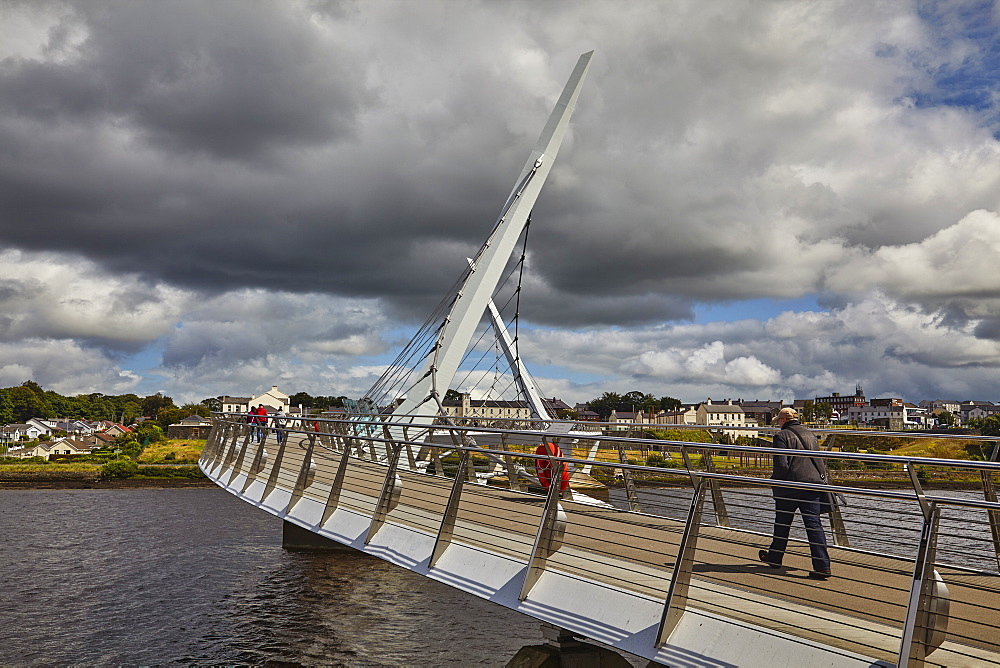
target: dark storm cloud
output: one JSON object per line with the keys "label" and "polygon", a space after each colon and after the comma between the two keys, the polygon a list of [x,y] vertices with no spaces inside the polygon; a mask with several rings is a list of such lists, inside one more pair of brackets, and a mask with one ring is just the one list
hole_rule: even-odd
{"label": "dark storm cloud", "polygon": [[[915,10],[898,3],[665,3],[410,2],[13,2],[0,31],[0,253],[28,266],[1,267],[5,341],[57,339],[53,354],[76,355],[82,340],[112,352],[165,342],[163,374],[180,387],[217,375],[220,393],[237,384],[270,386],[277,371],[357,388],[377,370],[367,362],[385,348],[387,322],[423,320],[484,240],[578,54],[597,48],[564,148],[534,211],[521,313],[558,341],[561,328],[582,333],[574,357],[591,361],[585,373],[684,380],[690,393],[719,392],[726,382],[751,390],[831,391],[880,359],[891,361],[893,388],[930,369],[971,369],[1000,357],[991,341],[1000,310],[995,265],[1000,145],[964,110],[912,104],[911,91],[934,89],[931,64],[957,71],[962,50],[935,51]],[[836,334],[809,327],[815,314],[797,314],[783,339],[784,319],[732,327],[656,329],[655,324],[691,321],[700,302],[798,298],[824,290],[824,307],[841,313]],[[4,350],[9,359],[40,360],[44,344]],[[41,293],[25,293],[22,275],[40,276]],[[363,369],[325,363],[365,355]],[[3,378],[21,377],[30,365],[16,363]],[[771,337],[781,340],[787,359],[770,350]],[[971,322],[980,322],[981,338],[965,337]],[[596,334],[605,325],[617,326],[615,338]],[[83,369],[66,386],[83,386]],[[261,326],[241,337],[245,322]]]}
{"label": "dark storm cloud", "polygon": [[[238,160],[251,159],[273,147],[324,142],[352,134],[356,113],[367,92],[356,80],[361,66],[336,45],[321,45],[305,19],[283,11],[273,2],[225,2],[207,3],[191,1],[111,3],[103,1],[76,5],[77,17],[88,34],[79,51],[79,57],[60,62],[43,62],[9,59],[0,76],[0,95],[6,113],[40,122],[120,123],[142,138],[165,150]],[[49,48],[59,48],[61,31],[56,30]]]}

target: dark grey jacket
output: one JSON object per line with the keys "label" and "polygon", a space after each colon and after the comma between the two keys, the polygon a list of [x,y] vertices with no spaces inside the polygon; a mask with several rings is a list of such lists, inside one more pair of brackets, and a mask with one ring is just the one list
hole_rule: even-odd
{"label": "dark grey jacket", "polygon": [[[774,455],[772,479],[811,483],[822,483],[821,473],[826,474],[825,462],[820,458]],[[796,420],[788,420],[773,438],[773,443],[776,448],[819,450],[817,438]]]}

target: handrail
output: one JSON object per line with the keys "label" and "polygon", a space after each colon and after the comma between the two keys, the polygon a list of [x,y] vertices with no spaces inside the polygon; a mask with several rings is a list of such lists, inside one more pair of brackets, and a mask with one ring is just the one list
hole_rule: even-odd
{"label": "handrail", "polygon": [[[1000,463],[866,453],[791,450],[780,448],[662,440],[571,430],[573,423],[533,422],[546,430],[508,429],[460,423],[414,425],[396,416],[371,416],[370,421],[353,418],[284,417],[284,424],[248,425],[244,413],[215,414],[215,424],[199,463],[214,481],[264,509],[276,497],[271,512],[293,519],[301,512],[315,519],[298,521],[317,530],[357,512],[357,485],[366,485],[370,516],[360,544],[384,556],[396,522],[427,523],[426,511],[403,500],[404,491],[435,478],[449,480],[450,493],[437,482],[441,515],[425,530],[434,541],[421,569],[454,569],[454,555],[469,539],[469,517],[460,509],[483,495],[469,491],[485,481],[474,469],[473,459],[489,462],[488,476],[507,475],[507,481],[490,493],[526,494],[524,482],[538,486],[538,479],[525,474],[524,464],[545,460],[555,472],[563,465],[591,471],[613,484],[616,471],[629,493],[626,510],[620,491],[615,506],[549,486],[543,511],[517,532],[525,570],[507,607],[531,606],[544,574],[576,566],[580,549],[594,541],[572,522],[587,507],[597,516],[644,532],[668,519],[683,529],[671,572],[639,576],[640,583],[658,578],[668,583],[653,644],[639,652],[653,659],[684,626],[689,602],[711,593],[712,572],[699,569],[702,552],[728,544],[757,544],[767,536],[759,519],[747,519],[771,512],[769,498],[756,490],[774,487],[836,492],[852,498],[881,500],[876,509],[904,503],[896,513],[904,537],[920,526],[919,542],[878,541],[880,528],[850,514],[849,529],[874,546],[850,547],[843,521],[831,514],[835,546],[856,561],[908,559],[914,566],[910,583],[883,593],[887,599],[898,600],[906,614],[885,618],[901,629],[895,656],[899,665],[920,666],[947,638],[949,592],[936,568],[942,568],[938,553],[958,554],[956,548],[940,547],[938,538],[955,530],[954,510],[985,512],[990,528],[976,519],[973,566],[990,557],[989,544],[1000,565],[1000,505],[985,486],[1000,470]],[[904,467],[909,477],[896,482],[911,489],[884,489],[775,480],[750,473],[728,473],[715,468],[709,455],[723,451],[730,454],[801,456]],[[947,496],[925,492],[917,469],[976,471],[984,481],[985,500]],[[660,467],[626,461],[626,451],[680,453],[682,464]],[[533,446],[548,441],[564,446],[560,453],[535,454]],[[588,456],[578,457],[564,447],[580,441]],[[434,476],[427,478],[417,459],[434,464]],[[715,515],[703,517],[705,497],[710,498]],[[670,505],[670,498],[682,503],[691,494],[687,510]],[[562,504],[577,500],[571,519]],[[634,480],[658,486],[635,488]],[[567,552],[566,543],[584,541]],[[327,486],[317,491],[316,480]]]}
{"label": "handrail", "polygon": [[[962,460],[866,453],[837,452],[821,450],[807,452],[761,446],[731,445],[659,439],[649,439],[592,433],[547,431],[542,434],[532,430],[518,430],[455,424],[433,425],[434,431],[468,432],[530,436],[536,439],[543,438],[550,440],[554,438],[597,440],[597,441],[662,447],[666,445],[690,449],[749,453],[754,454],[777,454],[785,456],[804,456],[831,459],[842,459],[854,461],[875,461],[898,464],[916,463],[917,464],[991,471],[1000,471],[1000,462],[973,460]],[[290,417],[286,420],[319,421],[334,424],[359,424],[355,420],[339,418]],[[998,437],[953,436],[957,440],[969,440],[998,441]],[[413,427],[406,422],[394,421],[377,422],[380,426],[401,427]],[[218,413],[219,415],[243,418],[245,414],[233,413]],[[309,430],[291,430],[286,427],[286,431],[296,431],[307,434]],[[890,432],[879,432],[883,436],[897,435]],[[361,422],[367,427],[377,423]],[[430,428],[421,426],[422,431]],[[581,459],[580,463],[590,463]]]}

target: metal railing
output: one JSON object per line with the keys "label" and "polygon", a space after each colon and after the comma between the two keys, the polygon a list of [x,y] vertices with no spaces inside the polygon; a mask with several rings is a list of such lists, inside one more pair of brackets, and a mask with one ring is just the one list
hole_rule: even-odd
{"label": "metal railing", "polygon": [[[756,553],[770,537],[773,514],[768,467],[746,468],[748,457],[805,456],[803,452],[757,446],[667,441],[572,429],[573,423],[518,420],[516,425],[454,418],[447,424],[414,424],[397,416],[368,416],[364,419],[287,418],[283,424],[247,425],[244,415],[217,415],[200,464],[219,484],[243,496],[256,484],[260,501],[280,489],[289,495],[282,512],[290,515],[305,497],[323,505],[321,527],[342,507],[371,518],[363,543],[371,544],[389,521],[435,536],[428,568],[434,568],[453,544],[461,543],[517,558],[526,565],[517,600],[526,601],[546,571],[567,573],[612,587],[623,587],[664,601],[654,646],[664,647],[686,613],[694,609],[759,624],[762,613],[779,619],[782,632],[903,665],[943,665],[999,659],[1000,513],[994,486],[1000,463],[825,451],[807,453],[830,462],[835,485],[782,482],[781,487],[838,492],[849,504],[830,513],[836,587],[805,580],[794,567],[777,571],[757,562]],[[544,461],[556,482],[564,465],[573,470],[569,488],[540,484],[537,464]],[[787,560],[805,563],[810,549],[799,528],[794,526]],[[860,629],[856,638],[821,631],[828,620]],[[880,488],[865,473],[893,473],[900,488]],[[555,443],[562,455],[535,453],[542,443]],[[966,491],[932,489],[945,482]],[[541,507],[521,500],[545,499]],[[993,440],[961,436],[960,441]]]}

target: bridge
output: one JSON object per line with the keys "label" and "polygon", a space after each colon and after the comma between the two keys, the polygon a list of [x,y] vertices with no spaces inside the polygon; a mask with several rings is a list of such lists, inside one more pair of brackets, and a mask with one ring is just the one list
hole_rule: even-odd
{"label": "bridge", "polygon": [[[836,490],[848,502],[829,516],[834,577],[823,582],[808,578],[808,542],[795,532],[782,570],[758,562],[757,551],[768,546],[773,510],[766,470],[747,470],[740,462],[789,450],[647,439],[580,430],[570,423],[490,423],[452,418],[429,426],[420,416],[380,415],[250,426],[243,415],[218,414],[199,465],[220,487],[311,535],[362,551],[571,632],[668,666],[1000,666],[1000,509],[993,486],[1000,463],[822,451],[836,477],[833,486],[786,483],[792,487]],[[536,485],[529,474],[540,463],[555,473],[564,465],[573,472],[569,487]],[[555,443],[554,454],[535,454],[542,442]],[[972,488],[966,493],[937,491],[942,485]],[[878,487],[871,487],[868,473],[881,475]]]}
{"label": "bridge", "polygon": [[[558,154],[592,57],[582,54],[485,241],[441,303],[366,395],[349,406],[351,415],[341,420],[270,418],[251,425],[243,415],[217,414],[199,465],[220,487],[284,520],[290,540],[321,539],[360,550],[571,632],[668,666],[998,666],[1000,512],[993,486],[1000,464],[993,461],[950,461],[828,451],[817,453],[839,472],[853,471],[835,489],[851,504],[830,514],[835,578],[820,582],[807,577],[808,544],[799,536],[782,569],[758,561],[758,551],[768,545],[773,514],[770,486],[758,468],[747,470],[746,461],[789,450],[635,438],[603,431],[600,425],[553,421],[517,349],[523,263],[510,261],[518,239],[525,239],[531,211]],[[451,415],[447,391],[458,389],[518,407],[524,413],[506,421],[484,412],[475,417]],[[896,490],[866,486],[874,473],[898,475]],[[926,489],[975,483],[983,498]],[[544,484],[546,470],[556,482],[571,468],[570,484]]]}

